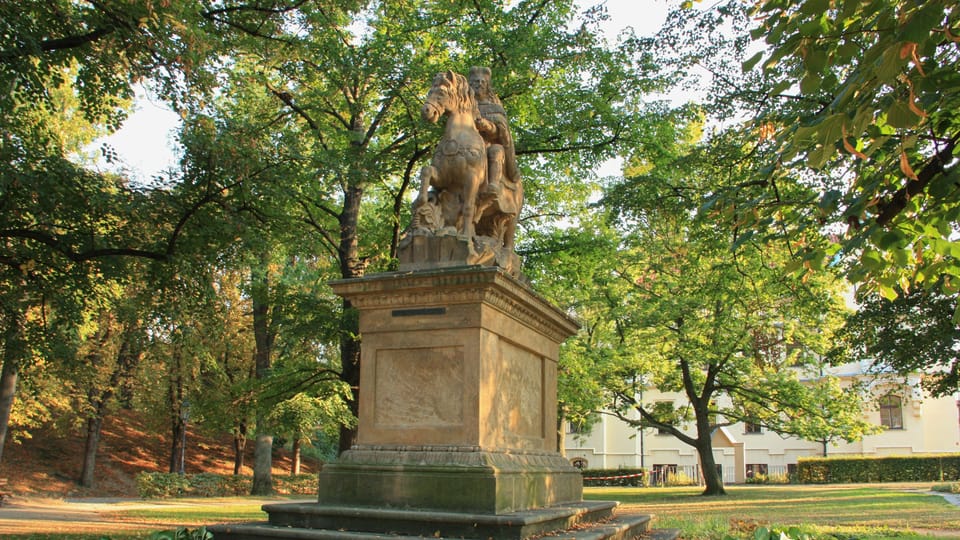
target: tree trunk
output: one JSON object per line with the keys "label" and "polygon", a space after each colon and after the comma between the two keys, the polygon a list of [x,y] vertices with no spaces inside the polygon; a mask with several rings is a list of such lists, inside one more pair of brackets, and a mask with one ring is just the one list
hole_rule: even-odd
{"label": "tree trunk", "polygon": [[[356,337],[360,331],[357,326],[356,315],[349,301],[343,300],[343,327],[341,333],[341,342],[340,346],[341,358],[341,380],[349,385],[351,392],[347,400],[347,404],[353,417],[358,417],[359,411],[360,340]],[[357,434],[356,428],[341,425],[339,432],[338,454],[341,454],[351,448],[355,442]]]}
{"label": "tree trunk", "polygon": [[181,466],[185,461],[185,453],[184,442],[186,425],[178,414],[171,422],[171,438],[172,436],[170,459],[168,472],[172,473],[185,472],[181,470]]}
{"label": "tree trunk", "polygon": [[725,495],[726,493],[720,473],[717,468],[710,440],[710,433],[703,435],[699,435],[700,438],[706,438],[706,442],[699,441],[696,447],[701,465],[701,473],[703,477],[705,485],[703,495]]}
{"label": "tree trunk", "polygon": [[299,475],[301,470],[301,446],[302,446],[300,437],[295,437],[292,444],[292,465],[291,474],[295,475]]}
{"label": "tree trunk", "polygon": [[[358,183],[353,183],[345,190],[343,208],[340,218],[340,243],[338,248],[341,276],[345,279],[363,277],[365,266],[358,255],[358,226],[360,215],[360,205],[363,195],[363,186]],[[343,306],[340,337],[341,369],[341,380],[348,384],[351,389],[351,397],[347,403],[353,416],[358,416],[360,359],[361,346],[359,337],[358,318],[349,301],[343,300]],[[341,454],[352,447],[356,439],[356,428],[341,426],[338,450]]]}
{"label": "tree trunk", "polygon": [[174,352],[177,372],[170,384],[169,397],[171,432],[171,448],[168,472],[172,473],[181,472],[181,466],[185,461],[185,455],[184,440],[186,432],[184,404],[185,398],[183,380],[181,375],[182,369],[180,351]]}
{"label": "tree trunk", "polygon": [[[273,337],[270,329],[269,272],[269,254],[265,252],[261,254],[260,267],[251,271],[252,288],[251,300],[253,315],[253,325],[255,345],[255,377],[262,387],[270,374]],[[272,470],[272,449],[273,435],[267,427],[267,404],[258,402],[256,425],[256,439],[254,453],[254,469],[253,482],[251,495],[269,495],[273,493]]]}
{"label": "tree trunk", "polygon": [[87,419],[86,426],[86,433],[83,460],[82,468],[80,476],[80,485],[84,487],[90,488],[94,487],[95,481],[95,468],[98,449],[101,438],[103,421],[103,410],[99,410],[91,417]]}
{"label": "tree trunk", "polygon": [[[80,477],[80,486],[94,488],[95,480],[95,469],[102,429],[108,404],[116,393],[116,389],[121,388],[130,381],[132,373],[139,362],[140,354],[138,348],[134,346],[135,329],[127,327],[122,336],[122,341],[117,356],[117,360],[106,387],[99,392],[95,389],[91,389],[88,394],[88,399],[93,411],[92,416],[87,419],[87,425],[83,461]],[[89,358],[94,367],[103,360],[97,352]]]}
{"label": "tree trunk", "polygon": [[245,449],[247,441],[247,426],[246,422],[241,420],[234,432],[233,442],[234,452],[234,466],[233,475],[240,475],[244,466],[245,456]]}
{"label": "tree trunk", "polygon": [[10,311],[6,312],[7,324],[4,330],[2,347],[3,353],[3,364],[0,373],[0,464],[2,464],[2,457],[13,401],[15,397],[20,363],[25,347],[23,329],[23,316],[19,313]]}
{"label": "tree trunk", "polygon": [[[273,435],[262,431],[258,429],[255,442],[253,483],[251,491],[251,495],[264,496],[273,494],[272,470],[272,457]],[[262,422],[258,418],[258,426]]]}

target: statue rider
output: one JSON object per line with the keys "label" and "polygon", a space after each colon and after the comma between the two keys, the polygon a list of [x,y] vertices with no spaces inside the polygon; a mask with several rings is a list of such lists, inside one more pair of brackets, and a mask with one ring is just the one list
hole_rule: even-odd
{"label": "statue rider", "polygon": [[491,70],[486,67],[472,67],[469,72],[468,81],[475,94],[481,118],[476,118],[476,126],[486,144],[488,164],[486,193],[499,193],[501,179],[514,184],[520,181],[513,140],[509,129],[507,116],[500,100],[491,87]]}

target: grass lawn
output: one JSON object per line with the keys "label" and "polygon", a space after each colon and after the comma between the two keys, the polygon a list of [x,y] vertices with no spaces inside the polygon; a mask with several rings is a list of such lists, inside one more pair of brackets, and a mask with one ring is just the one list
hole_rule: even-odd
{"label": "grass lawn", "polygon": [[[930,484],[877,484],[873,485],[785,486],[730,486],[726,497],[702,497],[699,488],[585,488],[585,499],[621,501],[621,512],[654,513],[656,528],[680,528],[683,540],[720,539],[727,535],[743,539],[752,538],[753,529],[759,526],[784,529],[793,525],[818,539],[861,540],[896,538],[907,540],[960,539],[960,507],[953,506],[941,497],[911,490],[929,490]],[[30,534],[5,536],[17,540],[99,540],[105,538],[116,540],[147,539],[151,532],[172,528],[169,524],[174,523],[191,528],[224,521],[258,521],[267,519],[259,503],[239,498],[172,500],[169,505],[146,509],[119,510],[112,515],[116,520],[144,524],[142,532],[122,533],[106,530],[100,534]]]}
{"label": "grass lawn", "polygon": [[931,484],[876,484],[872,485],[762,486],[731,486],[727,488],[728,495],[719,497],[702,497],[699,488],[589,488],[585,490],[585,499],[621,501],[622,510],[655,514],[655,527],[680,528],[684,540],[719,539],[728,534],[738,538],[752,538],[752,530],[758,526],[783,529],[793,525],[817,538],[852,540],[891,538],[918,539],[960,539],[960,508],[952,505],[939,496],[910,491],[915,489],[928,490]]}

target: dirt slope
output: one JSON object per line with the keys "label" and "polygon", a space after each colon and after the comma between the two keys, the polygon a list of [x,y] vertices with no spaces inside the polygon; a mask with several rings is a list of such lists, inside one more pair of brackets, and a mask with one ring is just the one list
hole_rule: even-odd
{"label": "dirt slope", "polygon": [[[9,480],[8,490],[19,497],[136,497],[135,476],[141,472],[166,472],[170,453],[168,440],[162,435],[151,432],[139,418],[129,411],[119,411],[105,421],[96,470],[96,487],[82,489],[76,482],[80,475],[84,441],[81,434],[67,436],[55,434],[51,429],[39,430],[32,439],[16,444],[7,442],[0,465],[0,477]],[[212,472],[230,474],[233,470],[231,437],[215,438],[205,437],[188,430],[185,469],[187,473]],[[291,467],[289,451],[274,450],[274,474],[289,474]],[[305,473],[316,472],[318,464],[305,461],[300,471]],[[244,464],[253,465],[253,445],[252,440],[248,445],[248,454]],[[249,475],[253,472],[249,466],[242,473]]]}

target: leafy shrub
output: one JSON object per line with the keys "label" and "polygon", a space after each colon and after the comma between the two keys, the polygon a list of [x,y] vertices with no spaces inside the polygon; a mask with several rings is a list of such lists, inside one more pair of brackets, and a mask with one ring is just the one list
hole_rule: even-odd
{"label": "leafy shrub", "polygon": [[749,477],[744,481],[748,484],[768,484],[769,480],[768,475],[761,473],[756,473]]}
{"label": "leafy shrub", "polygon": [[[136,481],[139,496],[144,499],[186,497],[210,497],[248,495],[252,487],[252,478],[248,476],[206,473],[182,475],[175,473],[144,472],[137,475]],[[317,489],[317,477],[313,474],[302,474],[293,476],[277,475],[273,477],[275,492],[279,494],[314,494]]]}
{"label": "leafy shrub", "polygon": [[956,494],[960,494],[960,482],[954,482],[954,483],[934,485],[931,490],[938,492]]}
{"label": "leafy shrub", "polygon": [[807,457],[798,459],[798,478],[800,483],[851,483],[874,482],[937,481],[960,480],[960,454],[937,454],[918,456],[895,456],[873,457],[864,456],[850,457]]}
{"label": "leafy shrub", "polygon": [[665,481],[665,485],[670,487],[683,486],[692,486],[697,484],[696,480],[692,478],[683,471],[679,471],[667,475]]}
{"label": "leafy shrub", "polygon": [[[748,537],[754,540],[811,540],[810,535],[802,532],[797,527],[791,527],[785,531],[774,529],[768,529],[762,526],[754,529],[752,536]],[[737,537],[726,535],[723,540],[738,540]]]}
{"label": "leafy shrub", "polygon": [[213,540],[213,534],[201,526],[201,527],[192,531],[182,527],[178,529],[155,532],[150,535],[150,540]]}

